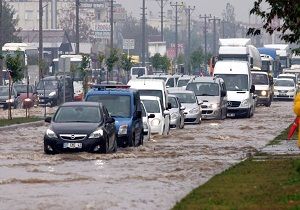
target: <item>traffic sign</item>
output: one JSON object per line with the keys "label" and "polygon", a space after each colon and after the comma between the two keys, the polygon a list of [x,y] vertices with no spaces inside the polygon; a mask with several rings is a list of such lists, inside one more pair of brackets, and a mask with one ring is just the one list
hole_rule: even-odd
{"label": "traffic sign", "polygon": [[135,39],[123,39],[123,49],[127,50],[131,50],[135,48]]}

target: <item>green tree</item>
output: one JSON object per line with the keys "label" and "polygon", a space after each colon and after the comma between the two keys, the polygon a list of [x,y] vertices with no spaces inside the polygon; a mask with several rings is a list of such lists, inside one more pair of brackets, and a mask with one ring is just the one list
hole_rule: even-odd
{"label": "green tree", "polygon": [[129,80],[129,72],[133,65],[132,60],[132,58],[127,56],[126,54],[122,54],[121,61],[121,68],[125,70],[127,75],[127,80]]}
{"label": "green tree", "polygon": [[158,53],[157,53],[152,57],[150,58],[153,68],[155,68],[157,70],[161,68],[161,55]]}
{"label": "green tree", "polygon": [[199,48],[199,49],[193,52],[192,51],[191,58],[191,63],[192,69],[195,69],[200,68],[201,64],[203,64],[204,60],[204,56],[203,52],[201,48]]}
{"label": "green tree", "polygon": [[[299,21],[300,13],[300,2],[296,0],[256,0],[253,7],[250,12],[250,14],[254,14],[262,18],[263,24],[262,28],[249,28],[248,35],[259,35],[262,29],[268,33],[272,35],[275,31],[280,32],[280,38],[285,41],[289,43],[294,43],[299,46],[300,42],[300,19]],[[262,5],[265,1],[270,7],[270,9],[265,10]],[[300,53],[300,48],[293,49],[296,53]],[[283,24],[275,24],[275,22],[280,22]]]}
{"label": "green tree", "polygon": [[118,50],[117,49],[113,49],[111,53],[110,52],[110,56],[106,59],[107,73],[107,83],[109,80],[109,73],[111,73],[115,64],[118,62],[119,58],[118,54]]}
{"label": "green tree", "polygon": [[[15,56],[11,56],[10,54],[7,55],[5,61],[6,59],[6,67],[10,74],[9,87],[9,101],[11,101],[11,97],[12,89],[14,83],[19,81],[23,79],[24,77],[24,71],[23,60],[20,52],[17,51]],[[8,119],[12,119],[11,108],[11,103],[9,103],[8,114]]]}
{"label": "green tree", "polygon": [[16,42],[21,41],[20,38],[17,37],[15,33],[17,31],[16,27],[18,23],[18,19],[15,19],[13,18],[16,13],[12,6],[8,5],[10,4],[2,0],[3,4],[2,11],[2,15],[3,19],[2,20],[2,28],[6,30],[2,30],[2,44],[10,42]]}
{"label": "green tree", "polygon": [[84,94],[86,94],[88,89],[88,78],[87,69],[89,66],[90,61],[90,57],[88,55],[82,54],[82,59],[80,67],[80,72],[83,83],[83,88]]}

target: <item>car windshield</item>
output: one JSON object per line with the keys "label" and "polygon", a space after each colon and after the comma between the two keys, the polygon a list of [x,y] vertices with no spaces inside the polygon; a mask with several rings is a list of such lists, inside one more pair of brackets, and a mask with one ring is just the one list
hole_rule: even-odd
{"label": "car windshield", "polygon": [[171,108],[178,108],[178,104],[175,97],[169,97],[168,100],[171,105]]}
{"label": "car windshield", "polygon": [[143,75],[145,74],[145,69],[143,68],[132,68],[132,75],[140,75],[138,76]]}
{"label": "car windshield", "polygon": [[252,83],[255,85],[268,85],[268,76],[265,74],[252,74]]}
{"label": "car windshield", "polygon": [[178,85],[178,87],[182,87],[187,85],[190,79],[181,79],[179,80],[178,81],[177,87]]}
{"label": "car windshield", "polygon": [[160,113],[160,111],[159,102],[156,100],[142,100],[144,104],[145,108],[148,113]]}
{"label": "car windshield", "polygon": [[178,97],[180,102],[183,103],[196,103],[196,98],[194,93],[172,93],[172,94],[177,96]]}
{"label": "car windshield", "polygon": [[101,117],[100,111],[98,107],[88,106],[63,106],[58,109],[58,110],[54,117],[53,121],[58,123],[71,122],[93,123],[96,123],[101,122],[102,118]]}
{"label": "car windshield", "polygon": [[105,106],[112,117],[130,118],[131,116],[130,96],[116,95],[102,95],[98,94],[100,95],[92,95],[87,97],[86,101],[99,102],[100,102]]}
{"label": "car windshield", "polygon": [[247,91],[249,90],[248,83],[248,75],[244,74],[218,74],[214,76],[216,76],[222,78],[225,82],[225,86],[226,84],[227,91]]}
{"label": "car windshield", "polygon": [[58,81],[54,80],[43,80],[39,81],[39,82],[37,86],[37,89],[43,89],[45,88],[47,90],[53,90],[57,89],[58,85]]}
{"label": "car windshield", "polygon": [[274,84],[274,86],[283,86],[290,87],[294,87],[294,82],[290,80],[276,80]]}
{"label": "car windshield", "polygon": [[293,79],[296,84],[296,77],[294,76],[286,76],[284,75],[280,76],[279,74],[278,78],[292,79]]}
{"label": "car windshield", "polygon": [[0,96],[8,96],[9,94],[9,88],[7,87],[0,87]]}
{"label": "car windshield", "polygon": [[159,98],[160,99],[161,107],[163,104],[163,98],[162,91],[160,90],[139,90],[140,96],[155,96]]}
{"label": "car windshield", "polygon": [[219,94],[219,85],[217,83],[207,82],[193,82],[188,84],[186,89],[189,90],[194,91],[195,95],[200,96],[218,96]]}
{"label": "car windshield", "polygon": [[[19,93],[27,93],[27,85],[14,85],[14,87],[18,94]],[[33,93],[33,87],[29,85],[28,87],[28,91],[29,93]]]}

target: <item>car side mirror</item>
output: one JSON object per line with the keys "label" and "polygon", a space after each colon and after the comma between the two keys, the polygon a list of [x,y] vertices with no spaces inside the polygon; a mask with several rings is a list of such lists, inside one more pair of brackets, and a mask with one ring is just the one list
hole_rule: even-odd
{"label": "car side mirror", "polygon": [[155,118],[155,114],[148,114],[148,118]]}
{"label": "car side mirror", "polygon": [[223,90],[221,92],[221,97],[225,97],[227,94],[227,92]]}
{"label": "car side mirror", "polygon": [[251,85],[250,92],[250,93],[254,93],[255,91],[255,85]]}
{"label": "car side mirror", "polygon": [[115,121],[115,119],[111,117],[107,118],[107,121],[105,122],[110,123],[114,123]]}
{"label": "car side mirror", "polygon": [[167,109],[171,109],[172,107],[171,103],[169,102],[168,101],[168,105]]}
{"label": "car side mirror", "polygon": [[162,113],[165,115],[170,115],[170,111],[166,110]]}
{"label": "car side mirror", "polygon": [[52,118],[50,117],[46,117],[45,120],[46,121],[44,122],[51,123]]}

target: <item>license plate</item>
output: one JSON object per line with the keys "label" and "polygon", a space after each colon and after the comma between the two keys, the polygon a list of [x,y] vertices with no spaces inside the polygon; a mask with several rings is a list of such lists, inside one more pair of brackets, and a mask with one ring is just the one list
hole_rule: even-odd
{"label": "license plate", "polygon": [[286,96],[286,94],[282,93],[280,94],[278,95],[280,96]]}
{"label": "license plate", "polygon": [[227,116],[230,117],[234,117],[235,115],[235,113],[227,113]]}
{"label": "license plate", "polygon": [[78,148],[82,148],[82,143],[64,143],[63,146],[63,148],[72,148],[70,149]]}

